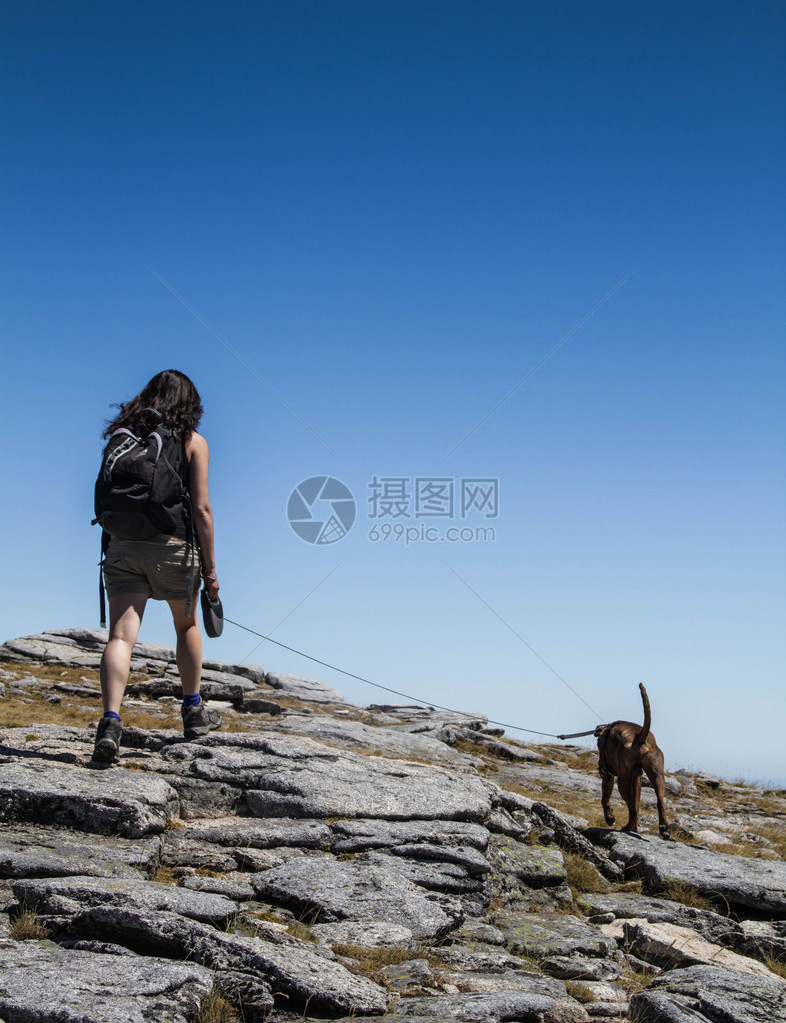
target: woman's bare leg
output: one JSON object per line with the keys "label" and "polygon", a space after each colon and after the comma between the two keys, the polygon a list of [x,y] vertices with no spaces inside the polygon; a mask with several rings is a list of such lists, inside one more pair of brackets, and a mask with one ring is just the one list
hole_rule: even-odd
{"label": "woman's bare leg", "polygon": [[199,693],[202,665],[202,641],[196,614],[198,600],[192,601],[192,612],[190,618],[185,616],[185,600],[168,600],[172,615],[177,637],[176,658],[184,696],[194,696]]}
{"label": "woman's bare leg", "polygon": [[110,636],[103,654],[100,666],[100,675],[104,712],[113,712],[119,715],[121,704],[128,678],[132,653],[139,631],[144,611],[148,598],[146,594],[128,593],[109,598],[110,623]]}

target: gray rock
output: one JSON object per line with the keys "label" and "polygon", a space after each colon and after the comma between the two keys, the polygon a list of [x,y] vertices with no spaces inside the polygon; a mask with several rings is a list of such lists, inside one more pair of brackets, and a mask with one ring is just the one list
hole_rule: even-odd
{"label": "gray rock", "polygon": [[0,1015],[11,1023],[53,1023],[148,1023],[153,1019],[176,1023],[186,1023],[194,1018],[201,1003],[213,987],[213,976],[210,970],[191,962],[179,963],[158,959],[126,957],[120,966],[117,956],[87,951],[70,951],[29,942],[22,944],[0,939],[0,959],[2,963],[2,981],[0,985]]}
{"label": "gray rock", "polygon": [[526,748],[512,744],[478,730],[463,728],[459,728],[454,731],[455,739],[475,744],[479,749],[502,759],[514,761],[544,763],[546,758]]}
{"label": "gray rock", "polygon": [[268,673],[265,680],[273,689],[281,691],[282,695],[312,703],[322,703],[329,704],[345,702],[343,695],[335,690],[314,680],[294,675],[279,673]]}
{"label": "gray rock", "polygon": [[283,904],[325,923],[343,920],[395,923],[408,928],[417,939],[441,936],[461,923],[463,915],[459,905],[443,897],[438,902],[396,869],[357,860],[338,861],[328,858],[323,859],[303,858],[254,876],[252,881],[259,897]]}
{"label": "gray rock", "polygon": [[491,812],[485,823],[489,831],[509,836],[524,841],[534,828],[531,822],[523,823],[506,810],[496,806]]}
{"label": "gray rock", "polygon": [[619,1020],[625,1016],[627,1009],[627,1002],[622,1003],[613,1001],[590,1001],[592,1002],[582,1003],[582,1009],[592,1018]]}
{"label": "gray rock", "polygon": [[413,860],[435,861],[445,864],[454,864],[460,866],[467,875],[475,877],[489,873],[491,869],[489,862],[480,852],[469,846],[446,846],[424,843],[417,843],[391,847],[388,851],[390,855],[406,857]]}
{"label": "gray rock", "polygon": [[381,968],[380,973],[394,990],[401,991],[414,986],[433,986],[433,975],[426,959],[414,959]]}
{"label": "gray rock", "polygon": [[494,794],[494,807],[501,807],[510,812],[514,820],[518,820],[518,813],[522,810],[530,811],[532,800],[513,791],[508,790],[495,782],[488,782],[489,787]]}
{"label": "gray rock", "polygon": [[[518,958],[505,951],[498,950],[490,951],[481,951],[458,944],[439,948],[439,956],[442,963],[450,969],[465,972],[502,973],[510,970],[521,969],[522,961]],[[564,985],[554,984],[555,989],[564,993]],[[466,931],[466,923],[456,935],[463,935]],[[504,939],[501,932],[497,932]],[[552,990],[546,992],[551,994]]]}
{"label": "gray rock", "polygon": [[235,848],[234,854],[244,871],[257,872],[262,872],[281,865],[294,858],[307,854],[307,849],[279,847],[274,849]]}
{"label": "gray rock", "polygon": [[[42,635],[46,637],[58,637],[65,642],[75,646],[81,646],[89,650],[102,650],[107,643],[109,634],[107,630],[95,630],[79,627],[62,629],[46,630]],[[166,648],[162,648],[173,652],[173,648]]]}
{"label": "gray rock", "polygon": [[641,877],[648,888],[658,891],[675,881],[686,884],[711,897],[720,898],[731,906],[752,909],[758,913],[779,916],[786,915],[786,863],[782,861],[769,861],[725,854],[648,836],[635,836],[618,832],[607,832],[607,839],[613,858],[625,865],[627,875]]}
{"label": "gray rock", "polygon": [[216,821],[197,821],[190,823],[186,833],[204,841],[224,846],[259,849],[270,849],[282,846],[299,847],[303,849],[314,849],[327,847],[332,839],[331,829],[321,821],[280,818],[266,819],[234,817]]}
{"label": "gray rock", "polygon": [[12,889],[18,901],[44,916],[58,916],[96,906],[119,907],[144,911],[169,911],[200,921],[222,926],[237,910],[237,904],[221,895],[188,891],[170,884],[156,882],[115,878],[72,877],[13,881]]}
{"label": "gray rock", "polygon": [[222,662],[205,659],[202,666],[207,670],[226,671],[249,680],[256,686],[260,686],[264,682],[266,675],[265,671],[261,666],[248,664],[232,665]]}
{"label": "gray rock", "polygon": [[383,991],[369,980],[351,974],[327,952],[308,942],[298,940],[281,931],[275,932],[275,941],[229,934],[170,912],[155,912],[118,908],[95,907],[76,915],[68,921],[70,932],[109,937],[139,951],[173,957],[187,957],[214,970],[219,979],[227,970],[233,974],[233,990],[238,992],[244,1012],[251,996],[255,1008],[269,988],[314,1007],[346,1012],[353,1008],[360,1013],[382,1012],[388,1002]]}
{"label": "gray rock", "polygon": [[9,758],[3,765],[0,775],[0,821],[56,824],[100,834],[113,834],[133,838],[163,831],[167,820],[178,813],[177,793],[161,778],[136,772],[113,770],[89,770],[58,764],[20,761]]}
{"label": "gray rock", "polygon": [[180,776],[176,774],[167,774],[167,779],[179,797],[180,805],[180,813],[183,819],[188,821],[195,820],[223,818],[241,808],[244,802],[244,794],[241,788],[233,786],[226,782],[216,781],[216,782]]}
{"label": "gray rock", "polygon": [[409,928],[399,924],[380,921],[352,921],[346,920],[328,924],[315,924],[311,929],[313,937],[320,943],[331,947],[337,945],[353,945],[369,949],[388,947],[410,946],[413,942],[413,933]]}
{"label": "gray rock", "polygon": [[[654,979],[648,989],[633,996],[630,1003],[631,1019],[635,1023],[662,1023],[663,1019],[679,1023],[701,1023],[705,1020],[715,1023],[775,1023],[786,1020],[786,982],[774,976],[770,978],[755,976],[735,970],[711,966],[693,966],[682,969],[670,971]],[[658,1015],[659,1012],[668,1012],[673,1005],[677,1011],[672,1015]]]}
{"label": "gray rock", "polygon": [[480,780],[472,776],[443,772],[436,768],[341,752],[336,758],[311,755],[307,762],[300,761],[297,772],[292,771],[292,762],[277,762],[260,781],[260,789],[248,791],[246,797],[249,808],[256,816],[353,817],[379,817],[396,820],[413,818],[482,821],[491,808],[489,792]]}
{"label": "gray rock", "polygon": [[559,1002],[568,1000],[565,985],[560,981],[521,969],[509,969],[503,972],[485,971],[439,971],[445,992],[453,993],[453,988],[463,993],[490,993],[519,991],[554,998],[556,1003],[553,1012],[549,1014],[549,1019],[559,1020],[563,1018],[558,1009]]}
{"label": "gray rock", "polygon": [[5,684],[1,683],[0,684],[0,698],[5,698],[6,696],[6,688]]}
{"label": "gray rock", "polygon": [[574,979],[598,981],[615,981],[621,976],[621,968],[617,962],[613,960],[576,955],[574,956],[553,956],[542,960],[540,964],[543,969],[552,976],[561,979]]}
{"label": "gray rock", "polygon": [[[95,699],[99,696],[100,690],[98,683],[82,684],[77,684],[65,682],[51,684],[51,689],[59,694],[83,697],[91,699]],[[44,699],[54,699],[51,695],[49,697],[45,696]],[[60,702],[58,697],[56,702]]]}
{"label": "gray rock", "polygon": [[490,845],[489,853],[496,871],[511,875],[523,882],[526,886],[537,888],[558,885],[566,881],[567,875],[560,849],[548,847],[527,845],[508,837],[494,836]]}
{"label": "gray rock", "polygon": [[495,946],[504,945],[505,941],[505,936],[499,929],[490,925],[481,920],[474,919],[472,920],[466,920],[455,936],[461,939],[466,939],[472,942],[487,944]]}
{"label": "gray rock", "polygon": [[274,728],[288,733],[304,735],[326,744],[358,751],[373,751],[389,757],[403,759],[424,760],[428,762],[467,765],[474,763],[473,759],[451,748],[429,734],[414,734],[399,727],[376,727],[356,721],[344,721],[320,715],[307,718],[299,717],[289,717],[276,724]]}
{"label": "gray rock", "polygon": [[412,1023],[424,1021],[435,1023],[504,1023],[511,1020],[520,1023],[542,1023],[542,1014],[554,1008],[554,999],[546,996],[520,991],[497,992],[499,993],[448,995],[440,997],[403,998],[393,1004],[385,1018],[385,1023]]}
{"label": "gray rock", "polygon": [[[701,772],[692,772],[692,781],[695,783],[699,782],[714,790],[716,790],[721,787],[721,783],[718,778],[706,772]],[[678,774],[681,772],[675,772]]]}
{"label": "gray rock", "polygon": [[[601,1003],[608,1006],[616,1006],[611,1014],[605,1010],[601,1010],[596,1014],[605,1015],[619,1015],[621,1006],[627,1007],[628,999],[626,992],[620,987],[605,981],[586,980],[581,983],[585,992],[591,996],[592,1000],[597,1004]],[[592,1004],[591,1001],[585,1004]]]}
{"label": "gray rock", "polygon": [[542,802],[537,802],[532,805],[532,810],[540,819],[548,827],[554,832],[555,841],[562,849],[576,853],[595,866],[602,875],[611,881],[620,881],[622,877],[622,871],[618,865],[599,853],[594,847],[591,842],[578,832],[563,815]]}
{"label": "gray rock", "polygon": [[689,928],[673,924],[640,922],[632,921],[624,925],[625,947],[640,958],[668,970],[702,964],[711,965],[761,976],[772,976],[767,967],[755,960],[745,957],[702,938]]}
{"label": "gray rock", "polygon": [[[694,1000],[650,990],[633,994],[629,1006],[629,1018],[632,1023],[709,1023],[708,1018],[693,1008],[696,1004]],[[725,1018],[723,1023],[734,1023],[731,1019]]]}
{"label": "gray rock", "polygon": [[389,718],[391,723],[396,722],[403,724],[407,729],[413,732],[438,731],[446,726],[453,725],[480,729],[487,725],[488,719],[485,715],[435,709],[424,705],[370,704],[367,709],[377,715]]}
{"label": "gray rock", "polygon": [[419,844],[429,847],[437,847],[446,851],[462,847],[483,852],[488,847],[489,834],[486,828],[478,824],[465,823],[460,821],[421,820],[390,821],[375,819],[344,820],[335,822],[330,826],[334,836],[332,846],[333,851],[339,853],[358,852],[376,849],[392,849],[403,846],[409,847]]}
{"label": "gray rock", "polygon": [[82,650],[77,644],[64,638],[44,634],[6,640],[4,646],[12,653],[34,660],[39,660],[62,665],[66,667],[93,668],[98,669],[101,658],[100,653]]}
{"label": "gray rock", "polygon": [[162,851],[162,865],[169,866],[190,867],[222,873],[240,870],[241,862],[228,851],[211,843],[201,842],[194,838],[177,830],[166,834]]}
{"label": "gray rock", "polygon": [[123,946],[103,941],[79,940],[81,941],[63,941],[59,947],[81,951],[95,952],[109,955],[120,956],[134,956],[137,954]]}
{"label": "gray rock", "polygon": [[[568,768],[563,765],[545,766],[534,764],[525,764],[509,765],[498,761],[498,771],[495,775],[495,781],[503,786],[509,782],[515,784],[524,786],[532,791],[556,791],[563,790],[567,793],[579,793],[597,796],[600,807],[601,782],[599,776],[587,774]],[[642,805],[646,804],[646,794],[642,792]],[[654,806],[654,794],[647,793],[652,800]]]}
{"label": "gray rock", "polygon": [[736,950],[748,955],[753,955],[761,958],[765,955],[771,955],[782,962],[786,961],[786,921],[754,921],[742,920],[741,927],[743,934],[742,941],[736,946]]}
{"label": "gray rock", "polygon": [[591,893],[580,895],[577,900],[578,907],[591,918],[591,922],[602,923],[610,922],[606,918],[610,914],[612,919],[640,918],[652,923],[672,923],[691,928],[707,940],[742,951],[745,938],[744,927],[729,918],[713,912],[685,906],[677,902],[631,893],[599,894]]}
{"label": "gray rock", "polygon": [[[222,673],[204,673],[200,686],[200,691],[207,701],[214,700],[228,701],[237,706],[241,706],[247,694],[254,689],[253,683],[241,677]],[[172,677],[167,675],[151,679],[131,679],[126,690],[127,696],[174,697],[181,698],[182,688],[179,677]]]}
{"label": "gray rock", "polygon": [[24,655],[17,653],[9,648],[5,643],[0,646],[0,659],[5,662],[17,664],[24,664],[28,659]]}
{"label": "gray rock", "polygon": [[284,713],[284,709],[281,705],[274,702],[267,698],[268,690],[258,690],[256,689],[244,695],[242,704],[239,708],[244,712],[256,714],[269,714],[275,716]]}
{"label": "gray rock", "polygon": [[107,839],[93,835],[89,839],[79,833],[33,825],[20,826],[13,825],[0,827],[0,877],[17,878],[28,878],[77,875],[136,877],[151,874],[158,865],[161,841],[158,837],[134,840],[115,838]]}
{"label": "gray rock", "polygon": [[460,895],[480,892],[483,886],[481,882],[462,866],[456,863],[433,862],[413,860],[403,856],[399,857],[384,853],[373,853],[359,854],[355,861],[357,864],[371,863],[397,873],[423,888],[433,892]]}
{"label": "gray rock", "polygon": [[260,817],[366,817],[483,820],[491,808],[490,788],[475,775],[329,749],[306,738],[264,734],[251,736],[214,733],[201,744],[181,743],[163,749],[161,770],[172,774],[172,784],[183,794],[181,778],[247,787],[246,801],[253,814]]}
{"label": "gray rock", "polygon": [[241,875],[230,878],[219,878],[204,876],[184,877],[177,883],[183,888],[194,891],[218,894],[234,901],[246,901],[254,898],[255,892],[249,881]]}
{"label": "gray rock", "polygon": [[573,917],[556,914],[502,912],[493,916],[492,923],[500,929],[505,936],[508,948],[515,953],[542,958],[548,956],[571,956],[577,954],[605,959],[615,955],[617,944],[615,940],[604,935],[595,928]]}
{"label": "gray rock", "polygon": [[65,763],[76,765],[81,763],[81,759],[74,750],[74,743],[90,745],[90,750],[96,733],[93,729],[38,723],[22,728],[8,728],[0,729],[0,755],[5,763],[7,758],[14,759],[21,753],[20,759],[28,762],[32,760],[31,753],[35,753],[41,761]]}
{"label": "gray rock", "polygon": [[[244,695],[255,690],[256,686],[252,680],[236,673],[227,666],[223,666],[221,670],[211,669],[203,666],[200,684],[200,691],[203,691],[205,684],[210,683],[217,688],[225,687],[226,691],[235,691],[239,688]],[[223,699],[230,699],[226,695]]]}

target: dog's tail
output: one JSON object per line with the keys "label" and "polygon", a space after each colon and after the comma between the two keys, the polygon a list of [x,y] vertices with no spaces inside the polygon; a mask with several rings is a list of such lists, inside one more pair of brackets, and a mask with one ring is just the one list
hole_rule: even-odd
{"label": "dog's tail", "polygon": [[646,741],[649,734],[651,722],[651,711],[648,696],[644,685],[640,683],[639,688],[641,693],[644,711],[644,723],[641,729],[636,735],[634,741],[636,744],[643,745]]}

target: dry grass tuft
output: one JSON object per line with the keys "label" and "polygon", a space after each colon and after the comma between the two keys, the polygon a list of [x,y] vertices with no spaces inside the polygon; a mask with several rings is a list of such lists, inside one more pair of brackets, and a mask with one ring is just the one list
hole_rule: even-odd
{"label": "dry grass tuft", "polygon": [[568,851],[563,851],[563,859],[567,874],[567,880],[575,899],[577,894],[588,893],[600,893],[609,891],[609,884],[598,871],[595,866],[578,854]]}
{"label": "dry grass tuft", "polygon": [[765,966],[773,973],[786,980],[786,962],[783,957],[772,955],[766,955],[763,960]]}
{"label": "dry grass tuft", "polygon": [[718,851],[730,854],[753,858],[761,858],[774,852],[781,860],[786,859],[786,827],[766,823],[758,824],[753,821],[747,827],[748,835],[761,837],[765,842],[759,843],[752,837],[742,836],[730,846],[722,846]]}
{"label": "dry grass tuft", "polygon": [[195,1019],[194,1023],[241,1023],[243,1016],[234,1006],[220,995],[214,987],[202,1002],[198,1014]]}
{"label": "dry grass tuft", "polygon": [[23,905],[19,914],[12,923],[9,930],[9,936],[12,940],[17,941],[44,939],[48,937],[50,932],[41,922],[36,911],[28,909]]}
{"label": "dry grass tuft", "polygon": [[704,910],[710,910],[714,908],[712,900],[692,886],[679,881],[669,881],[660,896],[668,900],[677,902],[689,907]]}
{"label": "dry grass tuft", "polygon": [[[125,706],[121,709],[122,715],[123,727],[134,727],[144,730],[178,729],[182,728],[182,724],[179,711],[179,705],[174,705],[178,707],[176,715],[168,711],[160,712]],[[173,704],[166,704],[161,707],[171,707]]]}
{"label": "dry grass tuft", "polygon": [[426,959],[431,968],[445,968],[444,960],[429,946],[421,944],[411,947],[389,946],[370,948],[358,945],[345,943],[338,943],[332,946],[332,950],[336,955],[353,960],[354,972],[367,977],[387,986],[385,979],[379,972],[384,967],[410,961],[416,959]]}
{"label": "dry grass tuft", "polygon": [[85,681],[99,683],[97,670],[83,668],[69,668],[56,664],[48,664],[38,661],[30,661],[20,662],[0,660],[0,667],[19,676],[30,676],[46,682],[70,682],[76,684],[84,684]]}
{"label": "dry grass tuft", "polygon": [[591,988],[583,982],[578,980],[565,980],[567,994],[580,1003],[587,1003],[595,1001],[595,996]]}
{"label": "dry grass tuft", "polygon": [[173,867],[164,865],[158,867],[153,879],[155,881],[168,884],[177,885],[178,881],[178,875],[175,874]]}
{"label": "dry grass tuft", "polygon": [[312,931],[312,925],[303,922],[299,921],[291,921],[287,923],[287,932],[293,937],[299,940],[316,943],[316,939]]}
{"label": "dry grass tuft", "polygon": [[622,964],[622,975],[616,983],[621,986],[627,995],[629,996],[648,987],[656,975],[656,971],[648,972],[638,970],[627,961]]}
{"label": "dry grass tuft", "polygon": [[48,703],[42,699],[40,694],[33,691],[24,702],[20,699],[7,698],[0,702],[0,727],[9,728],[21,728],[36,724],[53,724],[83,728],[92,725],[100,711],[98,702],[95,710],[70,706],[66,703],[54,704]]}
{"label": "dry grass tuft", "polygon": [[643,890],[643,883],[641,879],[637,879],[616,883],[611,885],[609,891],[613,893],[627,893],[642,894]]}

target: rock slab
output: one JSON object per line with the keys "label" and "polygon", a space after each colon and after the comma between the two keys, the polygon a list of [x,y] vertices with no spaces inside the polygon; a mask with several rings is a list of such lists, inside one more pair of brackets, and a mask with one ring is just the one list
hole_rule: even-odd
{"label": "rock slab", "polygon": [[743,907],[759,914],[786,915],[786,862],[735,856],[675,842],[666,842],[650,836],[634,836],[611,831],[604,840],[610,844],[612,858],[625,865],[626,873],[640,877],[648,888],[657,891],[665,889],[670,882],[681,882],[712,898],[720,898],[733,907]]}
{"label": "rock slab", "polygon": [[774,977],[770,979],[719,967],[699,965],[671,971],[656,978],[648,989],[632,996],[630,1006],[630,1023],[702,1023],[705,1019],[709,1023],[784,1023],[786,1019],[786,982]]}
{"label": "rock slab", "polygon": [[459,904],[444,896],[439,901],[393,868],[355,860],[341,861],[326,858],[293,860],[282,866],[253,876],[252,881],[259,897],[280,902],[310,916],[309,922],[327,923],[348,920],[366,924],[370,922],[400,925],[408,929],[418,939],[438,937],[460,923],[464,917]]}
{"label": "rock slab", "polygon": [[153,1020],[186,1023],[194,1018],[202,1001],[213,987],[213,971],[193,963],[127,956],[120,963],[117,956],[87,951],[65,950],[37,943],[0,940],[0,1019],[30,1023],[149,1023]]}
{"label": "rock slab", "polygon": [[0,773],[0,822],[24,822],[59,825],[93,833],[133,838],[163,832],[168,819],[178,814],[178,797],[174,789],[161,777],[129,771],[90,769],[59,764],[56,771],[46,762],[27,763],[17,758],[3,758]]}

